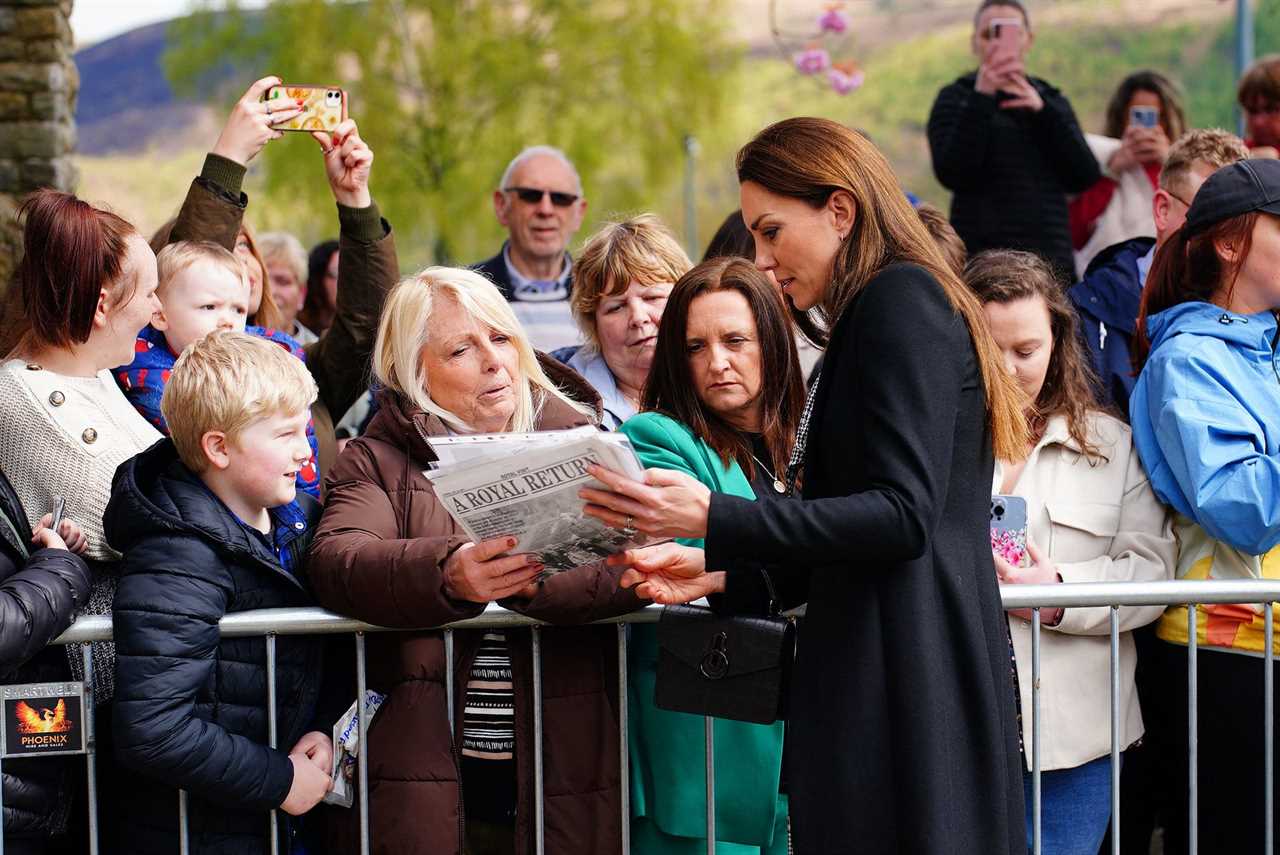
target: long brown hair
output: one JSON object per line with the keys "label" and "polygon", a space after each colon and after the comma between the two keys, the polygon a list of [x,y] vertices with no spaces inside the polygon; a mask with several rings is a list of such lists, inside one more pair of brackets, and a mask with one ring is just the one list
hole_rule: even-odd
{"label": "long brown hair", "polygon": [[778,478],[787,467],[804,405],[803,375],[785,308],[770,280],[746,259],[725,256],[703,262],[681,277],[670,292],[660,325],[655,352],[643,396],[642,410],[662,413],[689,427],[697,437],[707,443],[727,466],[731,459],[737,462],[750,479],[756,475],[750,439],[707,407],[700,399],[692,375],[686,341],[689,312],[695,298],[712,292],[735,291],[746,299],[755,321],[760,347],[762,435],[770,460],[770,468]]}
{"label": "long brown hair", "polygon": [[[1181,303],[1194,301],[1213,302],[1221,295],[1228,302],[1244,261],[1250,250],[1254,227],[1261,213],[1254,211],[1226,219],[1188,236],[1185,226],[1174,233],[1156,253],[1141,297],[1133,354],[1135,371],[1140,370],[1150,353],[1151,345],[1147,327],[1149,317]],[[1240,248],[1233,263],[1223,260],[1217,249],[1217,243],[1229,243]]]}
{"label": "long brown hair", "polygon": [[914,263],[929,272],[939,283],[955,311],[963,318],[973,341],[985,391],[988,416],[995,452],[1002,459],[1017,460],[1025,456],[1027,432],[1021,409],[1021,393],[1012,377],[1004,370],[1002,358],[988,330],[979,301],[952,270],[906,197],[885,157],[866,138],[835,121],[806,117],[783,120],[763,130],[738,153],[736,164],[739,182],[753,181],[776,194],[804,201],[820,209],[835,191],[849,192],[856,204],[856,221],[834,259],[831,282],[814,312],[828,331],[860,290],[885,267],[898,262]]}
{"label": "long brown hair", "polygon": [[1118,139],[1122,137],[1130,122],[1129,103],[1137,92],[1148,92],[1157,96],[1161,102],[1160,123],[1169,141],[1174,142],[1184,134],[1187,126],[1180,88],[1174,81],[1157,72],[1150,70],[1142,70],[1128,75],[1118,86],[1108,103],[1105,114],[1104,132],[1106,136]]}
{"label": "long brown hair", "polygon": [[1095,461],[1103,456],[1089,437],[1088,412],[1099,409],[1095,397],[1096,380],[1078,332],[1078,320],[1074,310],[1052,270],[1042,258],[1027,251],[993,250],[980,253],[970,260],[965,270],[964,280],[983,304],[992,303],[1006,304],[1020,299],[1040,297],[1048,310],[1053,343],[1045,379],[1037,398],[1031,405],[1028,421],[1062,414],[1067,420],[1069,434],[1086,456]]}

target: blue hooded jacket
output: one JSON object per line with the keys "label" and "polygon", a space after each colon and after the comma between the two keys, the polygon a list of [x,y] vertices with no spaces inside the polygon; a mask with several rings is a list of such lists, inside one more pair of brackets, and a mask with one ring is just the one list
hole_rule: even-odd
{"label": "blue hooded jacket", "polygon": [[1157,497],[1203,527],[1210,536],[1250,555],[1263,555],[1280,543],[1280,369],[1276,362],[1277,320],[1271,312],[1240,316],[1206,302],[1185,302],[1147,319],[1152,349],[1132,394],[1130,411],[1134,441]]}

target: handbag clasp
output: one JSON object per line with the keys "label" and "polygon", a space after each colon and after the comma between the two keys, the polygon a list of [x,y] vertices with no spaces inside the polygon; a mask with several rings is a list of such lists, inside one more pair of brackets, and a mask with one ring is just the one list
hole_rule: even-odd
{"label": "handbag clasp", "polygon": [[710,680],[718,680],[727,675],[729,668],[729,659],[727,653],[727,635],[723,632],[718,632],[713,638],[710,647],[702,658],[699,667],[700,674]]}

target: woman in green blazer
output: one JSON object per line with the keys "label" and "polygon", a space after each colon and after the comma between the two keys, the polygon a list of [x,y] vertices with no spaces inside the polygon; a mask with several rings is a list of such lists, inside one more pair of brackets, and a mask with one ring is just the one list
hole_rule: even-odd
{"label": "woman in green blazer", "polygon": [[[716,259],[697,266],[677,282],[668,299],[640,414],[621,425],[646,467],[683,471],[715,491],[753,500],[783,500],[785,471],[803,404],[802,374],[785,309],[768,278],[743,259]],[[653,626],[635,625],[630,641],[630,741],[633,815],[631,851],[645,855],[703,855],[706,851],[704,721],[698,716],[661,710],[653,705],[657,653],[656,632]],[[719,719],[714,722],[716,786],[716,851],[722,855],[784,855],[787,851],[787,801],[779,791],[784,724],[758,725]],[[774,585],[767,566],[744,576],[748,581],[721,595],[739,610],[767,610]],[[680,542],[701,548],[700,539]]]}

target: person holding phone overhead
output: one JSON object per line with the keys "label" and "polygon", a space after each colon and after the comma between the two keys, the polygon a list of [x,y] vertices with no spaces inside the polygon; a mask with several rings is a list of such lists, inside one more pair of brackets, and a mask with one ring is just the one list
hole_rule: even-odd
{"label": "person holding phone overhead", "polygon": [[1064,280],[1074,272],[1066,194],[1082,192],[1101,177],[1097,162],[1088,146],[1068,99],[1048,82],[1027,75],[1026,60],[1034,40],[1027,11],[1019,0],[983,0],[977,10],[971,44],[980,67],[943,88],[937,96],[926,127],[935,172],[940,182],[952,192],[951,221],[972,255],[988,249],[1017,249],[1035,252],[1046,258]]}
{"label": "person holding phone overhead", "polygon": [[[1079,338],[1075,311],[1044,261],[1028,252],[988,251],[969,261],[964,280],[982,302],[992,335],[1025,395],[1030,450],[1024,461],[997,460],[992,492],[1025,501],[1028,560],[1020,566],[996,554],[996,573],[1003,584],[1053,584],[1061,582],[1154,581],[1172,578],[1177,552],[1169,513],[1156,498],[1135,451],[1127,424],[1096,407],[1087,355]],[[1042,848],[1053,855],[1096,855],[1110,818],[1110,608],[1042,609],[1041,685]],[[1131,630],[1159,619],[1162,605],[1120,609],[1120,746],[1126,749],[1144,735],[1134,677],[1137,657]],[[1021,709],[1031,709],[1031,610],[1017,610],[1009,620]],[[1030,752],[1026,752],[1023,788],[1030,808]]]}
{"label": "person holding phone overhead", "polygon": [[1186,131],[1186,120],[1178,87],[1172,80],[1154,71],[1144,70],[1128,75],[1115,90],[1106,109],[1104,135],[1087,134],[1086,138],[1104,174],[1099,181],[1071,201],[1069,211],[1073,246],[1076,250],[1076,276],[1082,279],[1092,259],[1108,247],[1125,240],[1156,235],[1152,206],[1161,171],[1172,145]]}
{"label": "person holding phone overhead", "polygon": [[[808,590],[808,609],[792,677],[785,765],[796,853],[927,853],[1026,853],[1024,811],[1007,633],[991,556],[988,513],[994,453],[1007,460],[1026,456],[1021,396],[985,326],[980,304],[946,263],[882,154],[858,132],[826,119],[794,117],[766,128],[737,154],[743,216],[755,239],[755,265],[773,276],[795,311],[814,311],[830,334],[822,373],[808,395],[785,479],[801,485],[801,499],[759,502],[715,492],[685,473],[650,468],[643,485],[596,466],[590,470],[609,490],[583,490],[588,513],[610,524],[660,536],[704,539],[705,550],[671,542],[614,557],[613,563],[632,565],[624,580],[658,603],[682,602],[756,583],[752,562],[777,562],[783,590]],[[780,591],[783,608],[798,604]]]}
{"label": "person holding phone overhead", "polygon": [[[320,149],[325,175],[336,203],[340,234],[339,268],[341,284],[336,290],[337,309],[332,325],[304,350],[306,364],[319,388],[319,396],[311,409],[317,443],[317,460],[322,479],[339,457],[335,425],[367,391],[371,356],[379,315],[388,290],[400,279],[394,236],[370,192],[369,183],[374,156],[352,119],[345,119],[332,131],[310,132]],[[261,291],[264,307],[271,293],[267,271],[243,221],[249,198],[241,190],[248,165],[270,141],[284,136],[278,125],[296,118],[302,112],[296,97],[287,96],[263,100],[264,95],[282,85],[280,78],[271,75],[254,82],[235,105],[199,175],[192,183],[176,219],[153,235],[152,247],[158,254],[165,245],[178,241],[210,241],[236,253],[245,263],[251,282],[250,324],[263,322],[253,315],[253,289]]]}

